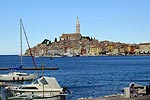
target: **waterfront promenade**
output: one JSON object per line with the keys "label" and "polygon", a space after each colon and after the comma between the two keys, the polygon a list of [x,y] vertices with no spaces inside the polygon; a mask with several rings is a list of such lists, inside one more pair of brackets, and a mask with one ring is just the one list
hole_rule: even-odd
{"label": "waterfront promenade", "polygon": [[141,96],[129,98],[119,97],[121,96],[112,97],[114,96],[109,97],[105,97],[93,98],[89,97],[91,98],[81,98],[77,100],[150,100],[150,95],[144,95],[146,96]]}

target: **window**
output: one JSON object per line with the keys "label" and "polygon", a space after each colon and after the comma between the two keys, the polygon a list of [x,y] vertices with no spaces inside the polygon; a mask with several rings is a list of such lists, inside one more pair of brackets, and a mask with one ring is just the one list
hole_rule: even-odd
{"label": "window", "polygon": [[39,89],[36,87],[22,87],[22,89]]}
{"label": "window", "polygon": [[34,84],[38,84],[38,81],[36,80],[32,83]]}
{"label": "window", "polygon": [[46,80],[45,79],[46,78],[41,79],[40,81],[43,85],[48,84]]}

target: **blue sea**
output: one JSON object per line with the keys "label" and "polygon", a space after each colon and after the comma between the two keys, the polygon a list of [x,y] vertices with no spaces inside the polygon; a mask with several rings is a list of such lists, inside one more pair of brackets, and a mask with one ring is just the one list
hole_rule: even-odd
{"label": "blue sea", "polygon": [[[97,97],[114,94],[122,93],[123,88],[128,86],[132,82],[143,85],[149,85],[150,83],[150,56],[99,56],[93,57],[66,57],[54,58],[52,59],[48,57],[37,57],[36,56],[35,61],[38,67],[44,66],[47,67],[59,67],[59,70],[45,70],[44,73],[45,76],[55,77],[58,81],[61,86],[66,86],[72,93],[73,94],[68,96],[68,100],[77,100],[77,98],[86,97]],[[0,56],[0,67],[15,67],[19,65],[20,61],[20,57],[16,55],[6,56],[2,55],[4,56]],[[23,63],[25,67],[32,67],[35,65],[33,65],[31,57],[23,57]],[[7,73],[10,71],[0,71],[0,74]],[[22,72],[35,73],[35,71],[34,71],[24,71]],[[39,71],[39,74],[42,75],[42,71]]]}

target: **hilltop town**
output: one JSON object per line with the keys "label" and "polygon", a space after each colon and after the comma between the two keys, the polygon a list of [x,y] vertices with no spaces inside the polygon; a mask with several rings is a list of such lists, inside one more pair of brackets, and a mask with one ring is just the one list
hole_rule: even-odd
{"label": "hilltop town", "polygon": [[38,44],[30,49],[26,50],[25,55],[30,55],[30,51],[31,51],[33,56],[48,56],[52,57],[65,56],[91,56],[108,55],[149,55],[150,53],[150,43],[131,44],[122,43],[118,42],[104,41],[100,41],[94,38],[87,36],[83,36],[80,32],[80,24],[79,19],[77,16],[76,25],[76,32],[74,33],[63,33],[62,36],[59,37],[59,39],[58,41],[56,37],[53,43],[49,39],[45,39],[43,42]]}

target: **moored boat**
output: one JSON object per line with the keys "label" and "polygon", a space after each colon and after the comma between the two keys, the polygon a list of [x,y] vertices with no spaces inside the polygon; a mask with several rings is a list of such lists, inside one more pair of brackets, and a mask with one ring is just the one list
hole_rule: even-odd
{"label": "moored boat", "polygon": [[26,81],[35,80],[36,79],[38,75],[36,74],[31,74],[19,72],[11,72],[7,74],[0,74],[0,81]]}
{"label": "moored boat", "polygon": [[49,77],[41,76],[43,77],[39,78],[30,84],[23,85],[19,86],[15,87],[17,86],[13,86],[9,87],[10,91],[14,94],[12,95],[16,95],[13,97],[9,97],[8,100],[15,100],[17,98],[22,98],[22,96],[26,96],[25,95],[31,98],[32,96],[32,99],[30,100],[65,100],[65,96],[66,96],[65,92],[65,88],[61,88],[57,81],[54,77]]}
{"label": "moored boat", "polygon": [[[20,66],[16,68],[9,68],[9,70],[14,71],[7,74],[0,74],[0,81],[24,81],[33,80],[37,78],[38,74],[33,74],[23,73],[17,70],[22,70],[23,65],[22,52],[22,27],[24,30],[23,26],[22,19],[20,19],[20,48],[21,46],[20,50],[21,48],[20,59]],[[36,65],[34,61],[33,61],[34,65]],[[28,45],[29,45],[29,44],[27,41]],[[33,60],[35,59],[31,59]]]}

